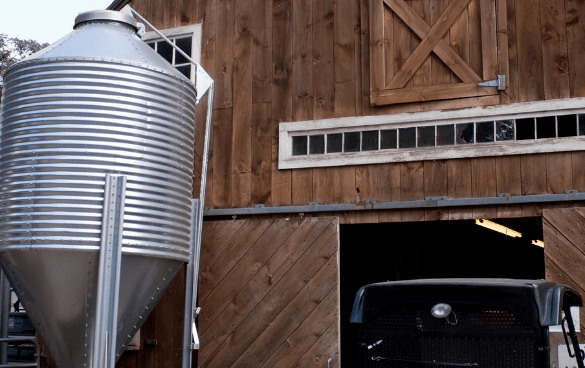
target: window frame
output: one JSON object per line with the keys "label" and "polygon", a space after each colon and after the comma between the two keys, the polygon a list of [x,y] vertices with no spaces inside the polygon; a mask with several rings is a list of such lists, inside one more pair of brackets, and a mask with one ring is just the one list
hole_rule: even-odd
{"label": "window frame", "polygon": [[482,157],[552,152],[585,151],[585,135],[566,137],[498,141],[483,143],[392,149],[369,151],[330,153],[292,156],[292,141],[294,136],[306,135],[308,136],[358,131],[395,129],[436,125],[446,125],[471,122],[476,123],[491,121],[560,115],[585,114],[585,97],[511,104],[446,111],[433,111],[374,116],[340,118],[279,123],[279,154],[278,165],[279,169],[289,169],[389,163],[428,160]]}
{"label": "window frame", "polygon": [[[202,24],[194,24],[192,25],[184,26],[159,30],[164,36],[170,39],[185,38],[190,35],[192,43],[191,58],[200,65],[201,57]],[[156,42],[167,42],[154,31],[148,31],[141,38],[145,43]],[[191,64],[191,81],[195,84],[195,65]]]}

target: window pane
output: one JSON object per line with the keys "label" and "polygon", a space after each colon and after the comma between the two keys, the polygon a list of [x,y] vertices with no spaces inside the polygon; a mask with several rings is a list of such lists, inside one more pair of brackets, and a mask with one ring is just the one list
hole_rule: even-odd
{"label": "window pane", "polygon": [[399,148],[412,148],[416,147],[416,129],[414,128],[401,128],[403,129],[399,129]]}
{"label": "window pane", "polygon": [[325,152],[325,144],[324,135],[314,135],[309,137],[309,154],[324,154]]}
{"label": "window pane", "polygon": [[476,143],[480,143],[493,142],[494,140],[494,121],[484,122],[476,123]]}
{"label": "window pane", "polygon": [[496,137],[497,141],[498,141],[514,140],[514,121],[512,120],[503,120],[501,121],[497,121],[496,124]]}
{"label": "window pane", "polygon": [[397,147],[397,131],[394,129],[390,130],[382,130],[381,133],[381,149],[396,149]]}
{"label": "window pane", "polygon": [[457,124],[456,129],[456,143],[459,144],[464,144],[473,143],[474,141],[474,123],[463,123],[461,124]]}
{"label": "window pane", "polygon": [[[193,38],[189,37],[188,38],[184,38],[178,39],[175,40],[175,45],[177,46],[189,56],[191,56],[192,50],[191,43]],[[189,63],[189,62],[185,57],[175,50],[175,64]]]}
{"label": "window pane", "polygon": [[307,155],[307,136],[293,136],[292,139],[292,154],[293,156],[300,155]]}
{"label": "window pane", "polygon": [[558,137],[564,137],[577,136],[577,115],[562,115],[557,117],[557,127]]}
{"label": "window pane", "polygon": [[441,126],[437,126],[437,144],[438,146],[445,145],[453,145],[454,143],[454,125],[439,125]]}
{"label": "window pane", "polygon": [[376,131],[366,131],[362,132],[362,151],[378,150],[378,130],[374,130]]}
{"label": "window pane", "polygon": [[344,133],[345,142],[344,143],[344,152],[359,152],[360,150],[360,132],[351,132],[347,133]]}
{"label": "window pane", "polygon": [[338,134],[328,134],[327,137],[327,152],[330,153],[335,153],[342,152],[342,134],[340,133]]}
{"label": "window pane", "polygon": [[417,128],[418,132],[418,147],[424,147],[435,146],[435,126],[429,126],[425,127],[419,127]]}
{"label": "window pane", "polygon": [[555,117],[553,116],[549,116],[547,117],[540,117],[536,118],[537,134],[537,138],[541,139],[542,138],[555,138],[556,134]]}
{"label": "window pane", "polygon": [[525,118],[523,119],[516,119],[516,132],[517,140],[535,139],[535,125],[534,118]]}
{"label": "window pane", "polygon": [[172,46],[165,42],[158,42],[157,51],[162,57],[170,63],[172,63],[172,50],[173,52]]}
{"label": "window pane", "polygon": [[585,135],[585,114],[580,114],[578,115],[579,119],[579,135],[581,136]]}
{"label": "window pane", "polygon": [[189,79],[190,79],[191,75],[191,65],[185,65],[181,66],[177,66],[176,69],[186,77]]}
{"label": "window pane", "polygon": [[151,43],[147,43],[147,45],[151,47],[153,49],[155,49],[155,43],[153,42]]}

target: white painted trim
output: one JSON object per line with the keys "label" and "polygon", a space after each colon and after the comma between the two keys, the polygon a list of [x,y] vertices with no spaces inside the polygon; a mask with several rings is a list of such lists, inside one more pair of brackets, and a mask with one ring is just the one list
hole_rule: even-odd
{"label": "white painted trim", "polygon": [[[160,30],[162,34],[169,38],[177,38],[183,36],[192,36],[192,48],[191,57],[195,62],[200,64],[201,60],[202,27],[202,24],[193,24],[195,25],[184,26]],[[145,32],[141,39],[145,42],[157,41],[158,42],[163,40],[155,31]],[[195,73],[195,66],[191,64],[191,75],[193,80]]]}
{"label": "white painted trim", "polygon": [[317,155],[292,156],[292,137],[300,135],[327,134],[375,129],[391,129],[431,125],[443,125],[467,122],[475,122],[570,114],[585,113],[585,97],[567,99],[522,103],[465,109],[452,111],[435,111],[376,116],[354,117],[279,123],[279,169],[286,169],[371,164],[412,161],[492,156],[585,150],[585,136],[485,143],[406,149],[395,149],[348,153],[332,153]]}

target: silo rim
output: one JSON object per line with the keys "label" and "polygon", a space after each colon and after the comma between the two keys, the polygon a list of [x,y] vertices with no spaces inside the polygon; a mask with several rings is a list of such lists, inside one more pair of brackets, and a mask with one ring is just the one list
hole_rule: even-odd
{"label": "silo rim", "polygon": [[106,10],[95,10],[79,13],[75,20],[74,25],[74,29],[82,23],[93,21],[101,21],[116,22],[123,23],[129,25],[135,29],[133,30],[137,30],[137,23],[133,16],[129,14],[116,11]]}

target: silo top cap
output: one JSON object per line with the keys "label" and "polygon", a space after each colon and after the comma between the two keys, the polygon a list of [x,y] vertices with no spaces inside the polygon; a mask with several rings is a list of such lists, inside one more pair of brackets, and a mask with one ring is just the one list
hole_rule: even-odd
{"label": "silo top cap", "polygon": [[125,24],[132,26],[137,31],[137,23],[135,19],[129,14],[116,11],[106,10],[93,10],[95,11],[90,11],[79,13],[75,20],[74,29],[82,23],[86,22],[97,21],[117,22]]}

